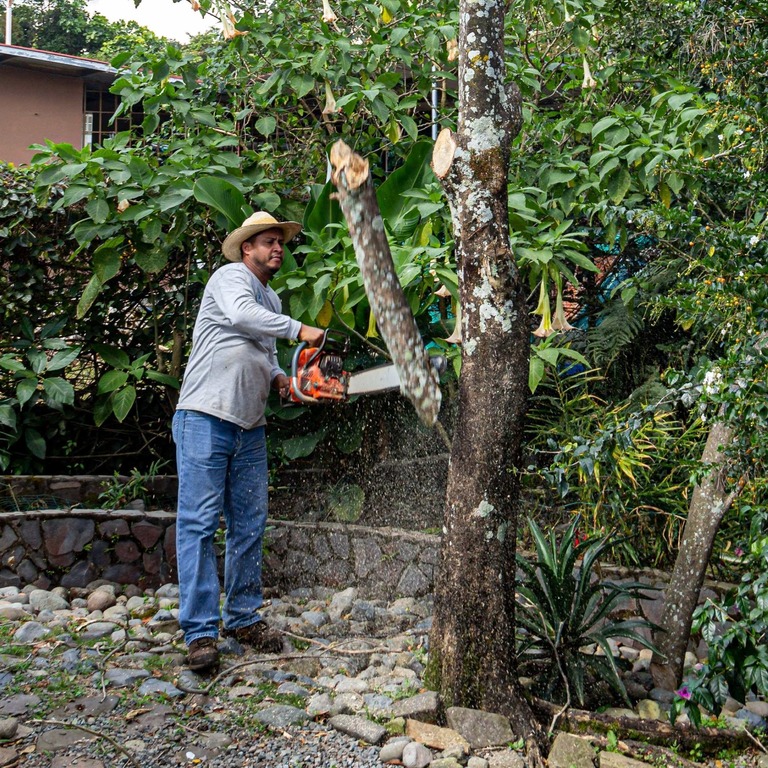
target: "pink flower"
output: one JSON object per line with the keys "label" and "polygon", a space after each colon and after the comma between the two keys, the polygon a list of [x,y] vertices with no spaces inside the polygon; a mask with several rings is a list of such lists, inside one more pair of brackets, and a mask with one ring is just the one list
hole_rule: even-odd
{"label": "pink flower", "polygon": [[686,700],[691,700],[691,691],[688,686],[684,686],[675,692],[678,696]]}

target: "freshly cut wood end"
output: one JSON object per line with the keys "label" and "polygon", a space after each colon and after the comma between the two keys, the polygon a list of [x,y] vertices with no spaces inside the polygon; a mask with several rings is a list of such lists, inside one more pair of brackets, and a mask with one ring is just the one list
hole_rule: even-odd
{"label": "freshly cut wood end", "polygon": [[431,166],[437,177],[441,179],[445,178],[449,171],[453,161],[457,145],[452,132],[449,128],[444,128],[437,137],[433,151]]}
{"label": "freshly cut wood end", "polygon": [[[339,140],[331,147],[330,160],[333,170],[331,176],[333,182],[338,188],[342,182],[346,188],[352,190],[357,189],[365,183],[369,176],[369,165],[368,161],[356,153],[344,142]],[[344,178],[342,181],[342,173]]]}

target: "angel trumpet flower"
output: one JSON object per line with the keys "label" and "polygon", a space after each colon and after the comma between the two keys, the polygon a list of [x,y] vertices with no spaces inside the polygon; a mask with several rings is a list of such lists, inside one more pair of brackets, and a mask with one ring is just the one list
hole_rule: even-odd
{"label": "angel trumpet flower", "polygon": [[569,324],[565,316],[563,301],[563,295],[560,275],[558,275],[557,281],[557,291],[555,315],[550,326],[553,330],[566,332],[567,331],[574,330],[574,326]]}
{"label": "angel trumpet flower", "polygon": [[233,12],[229,11],[221,15],[221,19],[223,30],[223,36],[225,40],[232,40],[240,34],[235,28],[236,22]]}
{"label": "angel trumpet flower", "polygon": [[450,336],[444,339],[444,341],[450,344],[462,344],[462,334],[461,327],[462,323],[460,306],[455,313],[455,323],[453,331]]}
{"label": "angel trumpet flower", "polygon": [[377,326],[375,317],[372,311],[370,311],[368,325],[366,333],[366,337],[369,338],[374,337],[378,338],[379,334],[377,330]]}
{"label": "angel trumpet flower", "polygon": [[583,73],[582,89],[593,89],[597,87],[597,83],[592,74],[590,69],[589,64],[585,55],[583,55]]}
{"label": "angel trumpet flower", "polygon": [[337,17],[335,13],[331,7],[329,0],[323,0],[323,21],[327,23],[332,23],[337,21]]}
{"label": "angel trumpet flower", "polygon": [[541,322],[537,329],[533,331],[533,335],[542,338],[547,337],[553,333],[551,314],[551,307],[548,288],[548,275],[544,271],[540,285],[539,301],[534,313],[542,316]]}
{"label": "angel trumpet flower", "polygon": [[326,79],[325,84],[325,88],[326,102],[321,114],[325,115],[332,114],[338,112],[336,101],[332,91],[330,83]]}

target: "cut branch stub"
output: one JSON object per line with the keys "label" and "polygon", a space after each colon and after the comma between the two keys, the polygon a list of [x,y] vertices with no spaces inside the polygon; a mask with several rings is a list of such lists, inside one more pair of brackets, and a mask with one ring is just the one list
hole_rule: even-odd
{"label": "cut branch stub", "polygon": [[432,168],[437,177],[442,180],[446,178],[453,162],[457,146],[455,139],[451,130],[446,128],[440,132],[435,143],[432,160]]}
{"label": "cut branch stub", "polygon": [[355,153],[343,141],[337,141],[331,149],[332,180],[338,190],[337,198],[346,219],[368,298],[381,335],[387,346],[401,382],[401,391],[413,404],[422,422],[429,427],[435,425],[440,407],[441,395],[437,377],[431,365],[412,312],[398,279],[386,236],[367,161]]}

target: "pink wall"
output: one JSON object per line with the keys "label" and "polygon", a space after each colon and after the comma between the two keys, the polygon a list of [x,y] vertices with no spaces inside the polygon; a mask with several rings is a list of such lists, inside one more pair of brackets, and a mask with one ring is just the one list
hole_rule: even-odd
{"label": "pink wall", "polygon": [[17,164],[24,164],[29,162],[34,153],[26,148],[31,144],[43,143],[46,138],[58,143],[67,142],[78,148],[82,148],[83,130],[83,81],[79,78],[36,72],[8,66],[0,66],[0,160]]}

